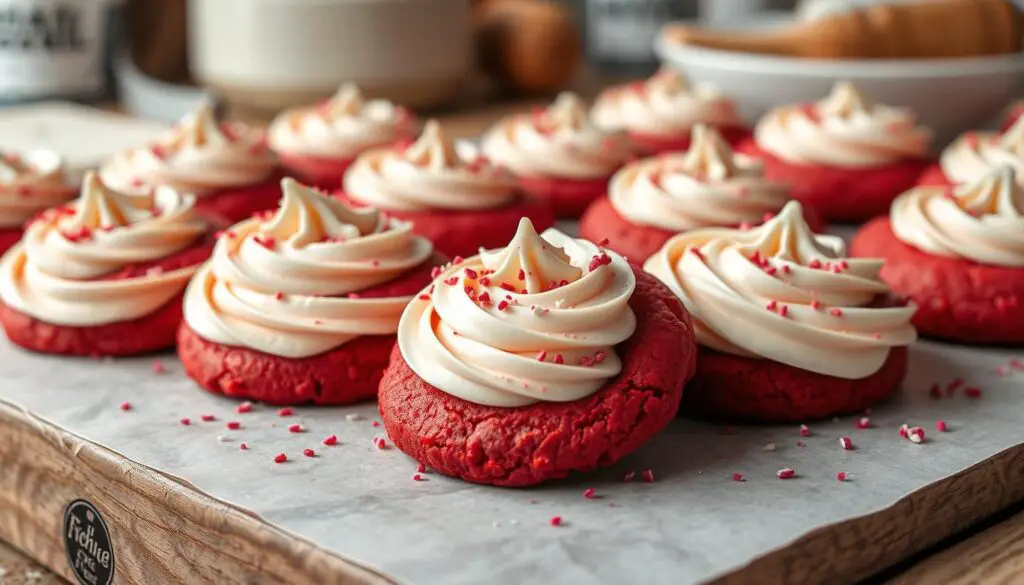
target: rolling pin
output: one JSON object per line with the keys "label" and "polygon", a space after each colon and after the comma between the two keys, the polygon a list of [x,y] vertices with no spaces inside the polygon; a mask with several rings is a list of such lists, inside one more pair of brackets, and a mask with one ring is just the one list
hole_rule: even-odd
{"label": "rolling pin", "polygon": [[913,59],[966,57],[1014,53],[1020,51],[1024,40],[1024,19],[1020,10],[1010,0],[928,0],[910,4],[876,5],[801,23],[779,31],[756,34],[720,31],[682,25],[667,25],[662,33],[664,39],[682,44],[721,50],[820,59]]}

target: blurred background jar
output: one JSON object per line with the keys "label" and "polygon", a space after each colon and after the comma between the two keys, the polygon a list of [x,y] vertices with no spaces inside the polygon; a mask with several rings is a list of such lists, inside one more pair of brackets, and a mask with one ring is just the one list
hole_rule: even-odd
{"label": "blurred background jar", "polygon": [[113,84],[112,62],[122,37],[122,10],[125,0],[9,0],[0,4],[0,103],[12,103],[50,98],[64,98],[85,101],[102,100],[111,97]]}

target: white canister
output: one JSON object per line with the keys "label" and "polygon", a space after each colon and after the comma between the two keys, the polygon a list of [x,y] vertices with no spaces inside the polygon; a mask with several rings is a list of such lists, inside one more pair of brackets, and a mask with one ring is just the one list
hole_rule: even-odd
{"label": "white canister", "polygon": [[12,102],[54,97],[90,100],[104,97],[111,87],[110,63],[120,37],[124,0],[10,0],[0,5],[0,102]]}
{"label": "white canister", "polygon": [[469,73],[472,61],[470,19],[467,0],[189,0],[189,55],[192,72],[199,81],[224,95],[230,103],[271,111],[316,99],[335,91],[342,82],[354,81],[369,95],[388,98],[410,106],[437,106],[455,97]]}

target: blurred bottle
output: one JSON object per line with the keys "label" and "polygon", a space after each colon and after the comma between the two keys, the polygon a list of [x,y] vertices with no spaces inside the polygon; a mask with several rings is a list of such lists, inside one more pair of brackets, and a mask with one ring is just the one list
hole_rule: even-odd
{"label": "blurred bottle", "polygon": [[112,59],[121,35],[123,0],[9,0],[0,4],[0,104],[51,98],[61,98],[94,101],[109,97],[113,88]]}
{"label": "blurred bottle", "polygon": [[653,52],[653,43],[662,25],[669,21],[695,18],[697,14],[697,0],[585,0],[584,11],[584,33],[588,58],[594,67],[606,72],[636,75],[648,75],[657,69],[657,61]]}

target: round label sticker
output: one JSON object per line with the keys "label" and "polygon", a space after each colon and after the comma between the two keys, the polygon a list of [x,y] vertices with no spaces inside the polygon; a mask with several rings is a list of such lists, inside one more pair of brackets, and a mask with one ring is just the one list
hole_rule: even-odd
{"label": "round label sticker", "polygon": [[111,585],[115,571],[115,558],[110,535],[104,521],[96,508],[88,501],[79,499],[72,502],[65,509],[63,526],[65,546],[70,567],[81,585]]}

